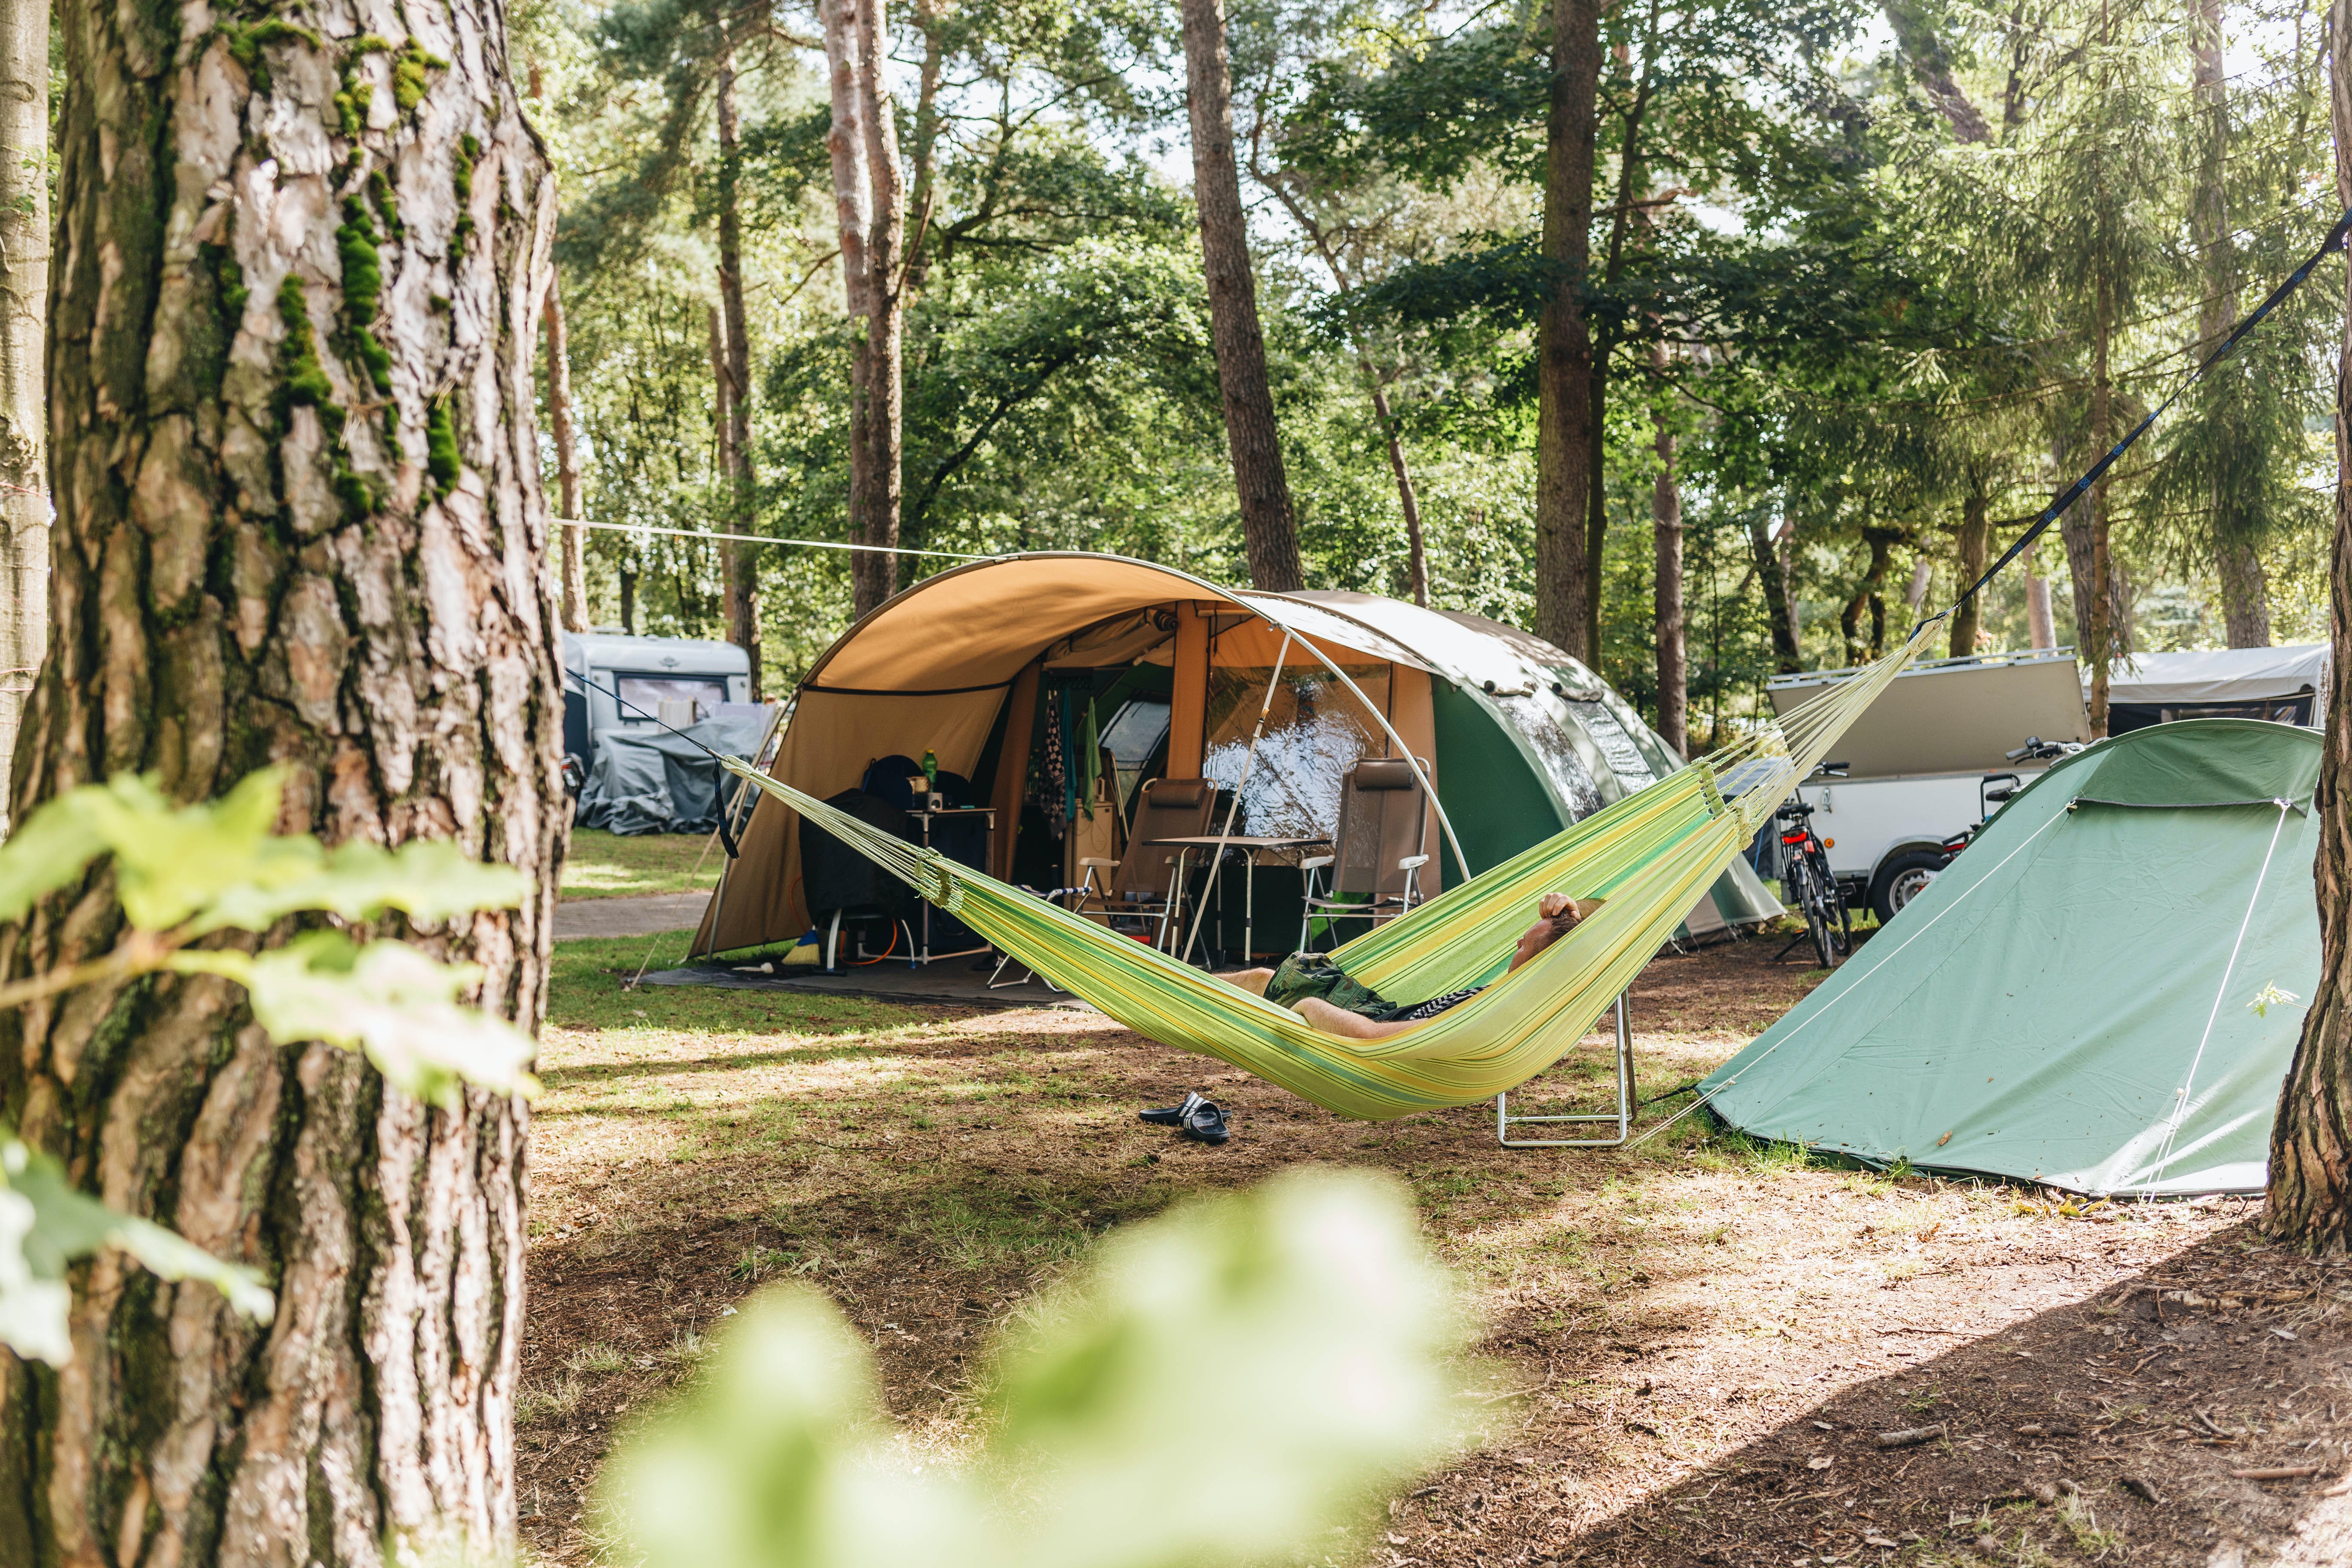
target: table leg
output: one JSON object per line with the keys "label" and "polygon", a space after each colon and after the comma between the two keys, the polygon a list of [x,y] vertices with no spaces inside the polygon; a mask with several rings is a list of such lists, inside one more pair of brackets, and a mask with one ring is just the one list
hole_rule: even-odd
{"label": "table leg", "polygon": [[1245,860],[1244,881],[1244,948],[1243,967],[1249,967],[1254,962],[1254,877],[1256,853],[1253,850],[1244,852]]}

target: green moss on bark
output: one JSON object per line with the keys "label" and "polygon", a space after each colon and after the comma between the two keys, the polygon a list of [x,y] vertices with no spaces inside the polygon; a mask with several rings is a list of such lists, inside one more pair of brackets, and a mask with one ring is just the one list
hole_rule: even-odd
{"label": "green moss on bark", "polygon": [[316,49],[321,47],[321,37],[315,31],[278,18],[269,18],[241,27],[233,23],[224,24],[221,29],[231,58],[246,69],[256,91],[267,91],[271,78],[262,51],[268,44],[299,40]]}
{"label": "green moss on bark", "polygon": [[412,36],[405,40],[394,60],[393,88],[396,104],[404,114],[413,112],[429,89],[428,70],[446,70],[450,62],[425,51]]}
{"label": "green moss on bark", "polygon": [[343,199],[345,222],[335,231],[342,269],[345,335],[350,352],[362,363],[377,393],[388,395],[392,391],[391,356],[372,331],[380,300],[382,279],[378,237],[366,200],[353,195]]}
{"label": "green moss on bark", "polygon": [[471,133],[461,134],[457,149],[453,154],[452,184],[459,210],[452,227],[451,259],[455,261],[465,254],[467,239],[475,226],[467,207],[472,195],[472,176],[479,156],[479,142]]}
{"label": "green moss on bark", "polygon": [[455,485],[459,476],[461,466],[451,409],[446,399],[439,399],[430,405],[427,426],[427,466],[438,489],[445,493]]}
{"label": "green moss on bark", "polygon": [[278,312],[287,331],[280,351],[283,371],[282,392],[288,406],[308,405],[317,407],[333,433],[339,434],[343,416],[332,401],[332,389],[317,353],[315,336],[307,310],[307,295],[299,279],[290,273],[282,280],[277,298]]}

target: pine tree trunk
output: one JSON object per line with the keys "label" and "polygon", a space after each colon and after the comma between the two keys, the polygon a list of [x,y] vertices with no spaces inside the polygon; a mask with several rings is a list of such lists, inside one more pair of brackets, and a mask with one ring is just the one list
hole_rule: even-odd
{"label": "pine tree trunk", "polygon": [[1599,0],[1560,0],[1555,5],[1541,249],[1562,277],[1545,302],[1538,331],[1536,531],[1536,633],[1546,640],[1583,656],[1593,647],[1591,575],[1600,565],[1589,557],[1589,498],[1595,479],[1591,463],[1593,342],[1580,296],[1590,266],[1597,128],[1597,96],[1601,60]]}
{"label": "pine tree trunk", "polygon": [[[718,176],[719,286],[725,327],[722,374],[726,380],[724,468],[733,497],[724,532],[750,533],[755,518],[756,486],[750,447],[750,363],[742,270],[740,202],[741,145],[732,47],[720,55],[714,87],[719,163]],[[751,701],[761,701],[762,682],[758,573],[760,546],[725,541],[720,547],[728,639],[744,651],[749,660]]]}
{"label": "pine tree trunk", "polygon": [[[1675,438],[1663,408],[1654,416],[1654,447],[1659,465],[1653,485],[1654,639],[1657,689],[1657,731],[1678,754],[1687,755],[1687,652],[1683,577],[1684,530],[1680,492],[1675,468]],[[1653,362],[1663,376],[1667,358],[1663,343],[1654,348]]]}
{"label": "pine tree trunk", "polygon": [[49,619],[49,507],[43,353],[49,269],[48,169],[49,0],[6,0],[0,15],[0,836],[7,832],[10,771],[22,713],[46,649]]}
{"label": "pine tree trunk", "polygon": [[[558,470],[560,516],[576,522],[581,519],[582,496],[568,366],[568,335],[558,287],[551,278],[544,313],[549,360],[548,406]],[[584,527],[565,525],[560,529],[561,567],[559,573],[563,628],[575,633],[589,630],[584,580]]]}
{"label": "pine tree trunk", "polygon": [[896,135],[881,73],[882,0],[822,0],[832,116],[828,137],[846,310],[856,329],[852,349],[850,442],[850,542],[871,547],[852,556],[853,611],[862,616],[887,599],[897,587],[894,551],[899,543],[900,301],[893,269],[904,208],[897,163]]}
{"label": "pine tree trunk", "polygon": [[[2226,337],[2236,313],[2237,283],[2233,241],[2227,210],[2228,91],[2224,65],[2221,0],[2194,0],[2189,12],[2192,84],[2197,113],[2197,165],[2190,202],[2190,230],[2203,272],[2197,353],[2209,353]],[[2211,500],[2212,548],[2227,644],[2232,647],[2268,647],[2272,641],[2266,574],[2242,512],[2217,481]]]}
{"label": "pine tree trunk", "polygon": [[1290,592],[1305,586],[1295,521],[1271,397],[1234,146],[1229,66],[1221,0],[1181,0],[1195,185],[1215,357],[1252,584],[1264,591]]}
{"label": "pine tree trunk", "polygon": [[[1980,490],[1973,490],[1964,498],[1962,520],[1957,532],[1958,581],[1963,593],[1981,577],[1988,563],[1990,536],[1989,497]],[[1956,606],[1950,621],[1948,653],[1953,658],[1973,657],[1977,653],[1981,623],[1981,594],[1967,597]]]}
{"label": "pine tree trunk", "polygon": [[1424,533],[1413,481],[1395,419],[1376,370],[1368,358],[1360,361],[1361,371],[1367,376],[1377,419],[1381,429],[1407,533],[1409,590],[1412,603],[1425,608],[1431,603]]}
{"label": "pine tree trunk", "polygon": [[[178,37],[173,11],[65,5],[58,273],[47,376],[58,503],[57,630],[16,749],[16,809],[126,770],[152,771],[174,799],[206,799],[269,763],[289,772],[281,824],[336,841],[453,836],[478,856],[519,866],[538,890],[519,912],[485,914],[421,936],[429,951],[481,963],[480,1002],[532,1027],[540,1016],[563,828],[557,611],[545,567],[549,521],[538,478],[532,369],[556,207],[548,158],[518,110],[497,0],[402,12],[421,33],[386,45],[347,20],[318,36],[310,12]],[[515,1520],[512,1412],[522,1310],[524,1107],[476,1090],[454,1116],[392,1093],[350,1052],[267,1044],[233,986],[163,978],[84,993],[0,1019],[0,1110],[109,1204],[174,1225],[198,1245],[259,1267],[279,1288],[276,1321],[249,1325],[199,1285],[172,1286],[104,1256],[76,1269],[72,1365],[0,1373],[0,1563],[377,1568],[392,1543],[454,1536],[488,1553],[510,1543]],[[15,976],[110,946],[119,924],[103,876],[0,933],[0,962]]]}
{"label": "pine tree trunk", "polygon": [[1792,673],[1802,669],[1798,626],[1792,610],[1784,565],[1768,525],[1759,518],[1749,522],[1750,554],[1757,576],[1763,585],[1777,672]]}
{"label": "pine tree trunk", "polygon": [[2036,650],[2054,649],[2057,646],[2050,580],[2034,571],[2035,554],[2041,546],[2037,544],[2028,548],[2019,563],[2025,573],[2024,578],[2029,634],[2032,647]]}
{"label": "pine tree trunk", "polygon": [[[2315,870],[2322,940],[2321,974],[2274,1121],[2269,1170],[2267,1226],[2272,1235],[2313,1253],[2352,1249],[2352,683],[2339,677],[2330,686],[2322,763],[2314,808],[2320,822],[2320,846]],[[2335,429],[2338,470],[2331,574],[2331,641],[2337,671],[2352,658],[2352,309],[2347,309],[2336,390]],[[2332,0],[2330,6],[2330,79],[2339,205],[2352,206],[2352,0]]]}
{"label": "pine tree trunk", "polygon": [[[2085,652],[2091,678],[2088,702],[2088,725],[2094,739],[2108,735],[2108,700],[2113,658],[2114,602],[2111,592],[2100,591],[2091,594]],[[2095,306],[2091,406],[2091,439],[2094,451],[2104,453],[2112,446],[2112,388],[2109,374],[2109,327],[2112,320],[2108,280],[2103,270],[2094,279]],[[2110,518],[2105,504],[2107,482],[2103,476],[2088,492],[2089,581],[2103,589],[2112,581]]]}

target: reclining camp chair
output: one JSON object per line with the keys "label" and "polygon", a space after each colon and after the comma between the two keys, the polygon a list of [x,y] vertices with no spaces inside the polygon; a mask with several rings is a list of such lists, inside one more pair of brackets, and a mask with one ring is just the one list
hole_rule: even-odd
{"label": "reclining camp chair", "polygon": [[[1208,832],[1217,791],[1206,779],[1146,781],[1138,800],[1123,858],[1116,861],[1098,857],[1082,858],[1080,910],[1113,927],[1149,926],[1155,949],[1167,947],[1170,931],[1179,923],[1184,891],[1177,872],[1186,857],[1181,850],[1150,842],[1161,838],[1197,837]],[[1099,889],[1096,877],[1114,877],[1108,893],[1095,892],[1095,908],[1087,909],[1085,889]]]}
{"label": "reclining camp chair", "polygon": [[[1430,859],[1426,851],[1427,796],[1412,763],[1404,758],[1363,758],[1344,775],[1339,830],[1332,856],[1309,858],[1300,863],[1307,879],[1298,949],[1309,951],[1311,925],[1320,916],[1331,931],[1339,918],[1367,920],[1375,926],[1405,913],[1423,900],[1421,871]],[[1318,876],[1329,878],[1318,889]]]}

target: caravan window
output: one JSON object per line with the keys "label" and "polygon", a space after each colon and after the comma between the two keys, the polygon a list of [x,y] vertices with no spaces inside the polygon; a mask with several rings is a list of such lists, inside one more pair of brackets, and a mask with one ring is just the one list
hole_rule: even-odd
{"label": "caravan window", "polygon": [[[1362,757],[1389,750],[1380,720],[1325,669],[1285,669],[1244,785],[1242,777],[1272,668],[1219,668],[1211,671],[1205,774],[1223,787],[1242,789],[1237,832],[1264,837],[1331,837],[1337,833],[1343,773]],[[1349,673],[1372,703],[1386,705],[1391,667],[1382,663],[1349,668]]]}
{"label": "caravan window", "polygon": [[697,720],[710,716],[728,698],[725,678],[621,673],[614,676],[621,702],[619,717],[624,723],[646,722],[659,714],[662,701],[694,701]]}

